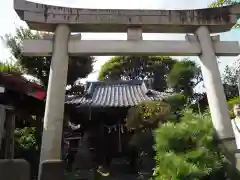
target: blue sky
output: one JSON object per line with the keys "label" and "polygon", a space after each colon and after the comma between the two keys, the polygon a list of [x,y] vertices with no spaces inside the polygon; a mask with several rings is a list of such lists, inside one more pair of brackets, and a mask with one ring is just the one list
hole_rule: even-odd
{"label": "blue sky", "polygon": [[[201,8],[205,8],[214,0],[130,0],[132,1],[126,0],[117,1],[115,0],[89,0],[85,1],[77,0],[30,0],[34,2],[46,3],[54,5],[66,6],[84,8],[91,8],[128,9],[182,9]],[[9,33],[14,33],[16,27],[22,25],[26,26],[24,22],[20,21],[17,15],[13,9],[13,0],[1,0],[0,13],[0,20],[1,24],[0,31],[0,36],[4,36],[4,34]],[[126,34],[99,34],[83,33],[83,39],[97,39],[95,40],[104,39],[109,40],[113,39],[118,40],[122,40],[126,39]],[[144,34],[143,37],[146,40],[154,40],[158,39],[171,40],[184,40],[184,34]],[[234,41],[240,41],[240,30],[235,29],[230,32],[224,33],[221,34],[221,40]],[[88,80],[96,80],[97,78],[98,72],[102,64],[107,61],[110,57],[97,57],[97,61],[94,67],[95,72],[89,75]],[[231,65],[238,57],[225,57],[219,59],[220,62],[219,66],[222,73],[224,68],[227,65]],[[0,43],[0,61],[9,60],[10,55],[7,49]],[[192,59],[195,59],[198,61],[198,57]]]}

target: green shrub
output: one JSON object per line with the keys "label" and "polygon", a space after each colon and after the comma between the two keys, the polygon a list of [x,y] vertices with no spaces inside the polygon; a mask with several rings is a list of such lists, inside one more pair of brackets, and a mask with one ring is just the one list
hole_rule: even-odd
{"label": "green shrub", "polygon": [[38,149],[36,141],[35,132],[36,134],[36,128],[32,127],[25,127],[25,128],[18,130],[15,131],[15,140],[18,145],[22,148],[27,149]]}
{"label": "green shrub", "polygon": [[[219,170],[222,170],[224,163],[224,157],[220,152],[219,148],[214,140],[214,133],[210,116],[209,114],[202,116],[193,113],[189,110],[184,111],[184,112],[180,122],[178,123],[174,123],[168,122],[162,125],[155,131],[154,136],[155,136],[156,164],[154,175],[156,180],[196,180],[201,180],[206,177],[209,176]],[[222,178],[218,178],[219,180]]]}
{"label": "green shrub", "polygon": [[185,106],[187,102],[187,98],[183,95],[185,94],[179,93],[177,94],[173,94],[175,95],[170,96],[166,99],[167,103],[171,106],[171,112],[174,112],[178,110],[182,110]]}
{"label": "green shrub", "polygon": [[137,130],[145,128],[150,128],[157,127],[157,126],[159,122],[164,120],[169,115],[170,111],[170,106],[168,103],[161,101],[145,101],[135,107],[130,108],[126,119],[126,127],[129,129],[133,129]]}

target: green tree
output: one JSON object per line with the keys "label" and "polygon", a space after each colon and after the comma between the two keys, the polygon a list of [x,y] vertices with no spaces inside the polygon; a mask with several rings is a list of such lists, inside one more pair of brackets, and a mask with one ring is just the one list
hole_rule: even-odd
{"label": "green tree", "polygon": [[182,92],[186,97],[190,97],[192,96],[194,92],[193,91],[196,86],[203,80],[200,67],[198,67],[194,61],[191,61],[187,59],[183,59],[185,60],[175,63],[173,66],[167,77],[167,80],[169,87],[173,88],[175,92],[181,93]]}
{"label": "green tree", "polygon": [[152,78],[153,80],[153,88],[156,90],[161,91],[165,91],[167,88],[166,74],[168,74],[172,67],[176,62],[177,61],[169,57],[151,56],[116,56],[118,57],[114,57],[104,64],[101,69],[99,75],[99,80],[142,80]]}
{"label": "green tree", "polygon": [[[235,97],[239,95],[238,86],[239,71],[239,67],[235,66],[238,68],[231,68],[231,67],[227,65],[225,68],[224,72],[222,76],[222,80],[226,96],[227,99],[230,99]],[[238,61],[237,63],[239,63]]]}
{"label": "green tree", "polygon": [[118,56],[114,57],[104,64],[101,69],[99,75],[99,80],[132,80],[136,79],[141,80],[153,78],[153,89],[163,92],[170,88],[172,88],[174,92],[183,93],[187,98],[192,97],[196,98],[193,93],[193,89],[202,81],[201,71],[195,62],[185,59],[182,61],[178,61],[173,59],[169,57],[151,56]]}
{"label": "green tree", "polygon": [[155,171],[154,175],[156,180],[191,180],[217,179],[221,180],[226,179],[225,175],[226,169],[223,168],[225,164],[225,159],[215,139],[214,128],[213,130],[211,119],[209,114],[206,114],[204,117],[200,115],[192,113],[193,111],[185,110],[181,119],[179,123],[169,122],[165,123],[156,130],[155,135],[156,164]]}
{"label": "green tree", "polygon": [[187,100],[183,93],[177,93],[173,95],[168,97],[167,99],[166,97],[166,101],[171,107],[171,112],[174,113],[178,111],[178,110],[182,110],[185,106],[185,105],[187,102]]}
{"label": "green tree", "polygon": [[20,75],[24,72],[23,69],[19,64],[15,63],[4,62],[0,62],[0,72],[5,73],[9,73],[16,74]]}
{"label": "green tree", "polygon": [[[29,29],[28,29],[21,27],[16,29],[16,33],[15,35],[7,34],[2,38],[6,45],[10,50],[13,56],[21,66],[25,69],[28,74],[33,76],[39,79],[44,87],[47,89],[48,83],[48,79],[50,71],[51,57],[47,56],[48,57],[29,57],[23,56],[22,50],[23,44],[23,40],[30,40],[41,39],[44,35],[46,33],[38,32],[34,32]],[[76,80],[80,78],[85,78],[88,74],[92,72],[94,59],[93,57],[87,57],[83,56],[85,57],[70,57],[69,62],[69,68],[67,81],[67,85],[69,85],[73,86]]]}

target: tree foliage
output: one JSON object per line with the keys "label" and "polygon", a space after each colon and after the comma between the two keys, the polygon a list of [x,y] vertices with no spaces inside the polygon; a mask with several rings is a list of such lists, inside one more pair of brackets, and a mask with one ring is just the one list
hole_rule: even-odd
{"label": "tree foliage", "polygon": [[126,127],[131,130],[132,129],[136,130],[140,130],[146,128],[153,128],[157,126],[160,121],[164,121],[167,116],[169,115],[170,111],[170,105],[165,102],[161,101],[145,101],[141,103],[138,106],[130,108],[126,119]]}
{"label": "tree foliage", "polygon": [[171,96],[170,96],[166,99],[167,103],[171,106],[171,112],[175,112],[179,110],[182,110],[185,106],[185,105],[187,102],[187,100],[183,93],[179,93],[175,94]]}
{"label": "tree foliage", "polygon": [[236,3],[234,0],[216,0],[216,1],[212,3],[209,7],[214,8],[215,7],[219,7],[227,5],[230,5]]}
{"label": "tree foliage", "polygon": [[4,62],[0,62],[0,72],[7,73],[17,74],[20,75],[24,72],[23,69],[19,64],[15,63]]}
{"label": "tree foliage", "polygon": [[198,83],[202,81],[201,71],[195,62],[186,59],[183,61],[178,61],[173,59],[169,57],[149,56],[141,56],[137,57],[133,56],[118,56],[114,57],[104,64],[101,69],[99,75],[99,80],[132,80],[136,79],[140,80],[147,79],[153,79],[153,89],[160,91],[166,91],[169,87],[174,89],[175,92],[183,92],[190,97],[193,93],[193,89]]}
{"label": "tree foliage", "polygon": [[[155,135],[156,164],[155,171],[155,179],[160,180],[180,180],[189,179],[203,180],[207,177],[211,177],[212,179],[225,179],[224,175],[225,171],[223,171],[224,161],[224,156],[220,152],[220,150],[214,138],[214,132],[211,120],[210,115],[206,115],[203,117],[197,114],[192,113],[192,111],[186,110],[183,115],[180,122],[176,123],[168,122],[162,125],[156,130]],[[213,178],[216,175],[215,172],[220,172],[221,174],[217,177]]]}
{"label": "tree foliage", "polygon": [[175,92],[179,92],[177,93],[183,92],[187,97],[193,95],[193,91],[194,87],[199,84],[203,80],[200,67],[198,67],[194,61],[191,61],[187,59],[184,60],[176,63],[175,63],[172,68],[167,77],[167,80],[169,87],[173,88]]}
{"label": "tree foliage", "polygon": [[25,127],[16,131],[15,132],[15,141],[18,145],[18,146],[22,148],[27,149],[34,148],[32,149],[37,149],[40,147],[37,147],[36,138],[35,139],[36,128],[32,127]]}
{"label": "tree foliage", "polygon": [[153,78],[153,88],[156,90],[160,91],[164,91],[167,89],[166,74],[168,74],[176,60],[173,59],[169,57],[149,56],[116,56],[118,57],[114,57],[104,64],[101,69],[99,75],[99,80],[136,80],[134,79],[141,80]]}
{"label": "tree foliage", "polygon": [[[47,56],[48,57],[31,57],[23,56],[22,50],[23,44],[23,40],[33,40],[40,39],[47,33],[35,32],[31,31],[30,29],[26,29],[26,28],[21,27],[16,29],[16,33],[15,35],[7,34],[2,38],[6,45],[10,50],[13,56],[26,71],[29,74],[39,79],[44,87],[47,88],[48,83],[48,79],[50,72],[51,57]],[[70,57],[69,62],[68,72],[67,85],[74,85],[75,81],[79,78],[83,78],[87,76],[88,74],[92,72],[93,65],[94,59],[93,57]]]}
{"label": "tree foliage", "polygon": [[223,74],[222,79],[223,84],[226,96],[227,99],[231,99],[239,95],[238,86],[239,70],[238,68],[231,68],[230,66],[226,66]]}

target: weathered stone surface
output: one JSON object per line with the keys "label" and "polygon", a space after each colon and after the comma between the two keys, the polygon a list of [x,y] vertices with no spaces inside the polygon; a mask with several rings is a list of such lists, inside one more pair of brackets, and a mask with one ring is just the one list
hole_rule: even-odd
{"label": "weathered stone surface", "polygon": [[70,34],[70,30],[68,26],[63,24],[59,24],[56,29],[54,40],[53,50],[51,64],[51,68],[49,78],[49,82],[47,94],[44,118],[41,151],[40,158],[40,162],[47,160],[57,159],[61,159],[62,134],[63,121],[64,117],[65,88],[66,84],[68,68],[68,43]]}
{"label": "weathered stone surface", "polygon": [[0,162],[0,179],[3,180],[30,180],[30,166],[28,162],[24,160],[18,159],[1,159]]}
{"label": "weathered stone surface", "polygon": [[229,30],[237,21],[237,14],[240,10],[239,5],[228,6],[221,8],[186,10],[129,10],[107,9],[85,9],[61,7],[53,6],[30,2],[23,0],[14,0],[14,6],[16,11],[22,20],[26,21],[32,29],[50,31],[54,31],[56,24],[63,23],[71,25],[71,30],[74,32],[126,32],[127,28],[133,26],[137,26],[142,28],[143,32],[159,32],[186,33],[194,32],[199,25],[206,25],[210,27],[210,31],[215,33]]}
{"label": "weathered stone surface", "polygon": [[[112,40],[104,41],[106,40],[76,40],[70,39],[68,46],[68,54],[71,56],[92,55],[96,56],[103,55],[137,55],[153,55],[182,56],[180,55],[189,56],[197,56],[201,54],[201,49],[198,41],[193,42],[185,41],[154,41],[150,40],[138,41]],[[23,51],[25,56],[51,56],[53,51],[53,45],[52,40],[25,40],[24,43],[24,47]],[[214,41],[213,44],[215,51],[216,56],[236,56],[240,54],[240,50],[238,42],[226,41]]]}

